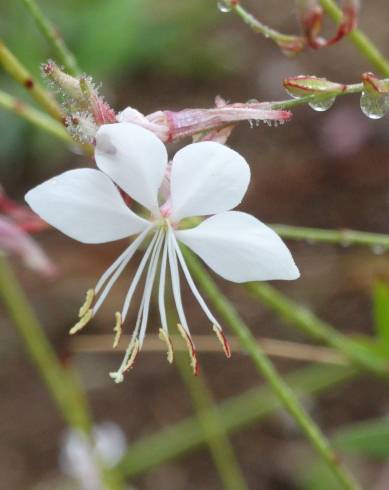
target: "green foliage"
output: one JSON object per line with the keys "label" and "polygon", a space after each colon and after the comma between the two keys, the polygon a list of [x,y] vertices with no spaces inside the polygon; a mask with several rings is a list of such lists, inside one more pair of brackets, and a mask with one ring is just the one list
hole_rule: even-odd
{"label": "green foliage", "polygon": [[389,355],[389,286],[385,283],[380,281],[375,284],[373,295],[373,303],[374,323],[379,341],[382,349],[386,355]]}

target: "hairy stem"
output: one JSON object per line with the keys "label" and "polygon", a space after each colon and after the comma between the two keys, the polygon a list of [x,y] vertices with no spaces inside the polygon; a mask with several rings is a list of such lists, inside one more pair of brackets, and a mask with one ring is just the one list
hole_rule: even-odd
{"label": "hairy stem", "polygon": [[53,48],[60,63],[64,65],[65,70],[71,75],[75,76],[81,73],[77,63],[76,59],[65,43],[63,38],[60,34],[58,30],[47,17],[35,1],[36,0],[22,0],[25,6],[35,21],[39,29],[48,42]]}
{"label": "hairy stem", "polygon": [[237,337],[243,347],[251,358],[260,374],[265,378],[284,407],[294,419],[318,453],[326,463],[343,488],[349,490],[356,490],[361,488],[348,471],[339,461],[325,436],[299,403],[295,395],[277,372],[269,359],[257,344],[250,330],[240,317],[232,304],[221,293],[212,279],[196,257],[187,249],[183,249],[189,267],[206,295],[213,303],[215,308]]}

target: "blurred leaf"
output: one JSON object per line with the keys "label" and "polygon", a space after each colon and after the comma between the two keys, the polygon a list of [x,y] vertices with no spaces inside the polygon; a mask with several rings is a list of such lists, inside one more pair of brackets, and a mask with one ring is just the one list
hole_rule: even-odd
{"label": "blurred leaf", "polygon": [[389,455],[389,418],[381,418],[360,423],[356,423],[338,430],[332,440],[335,447],[345,453],[362,455],[382,459],[387,459]]}
{"label": "blurred leaf", "polygon": [[342,488],[336,479],[333,474],[325,463],[321,461],[314,462],[308,462],[308,464],[304,464],[299,480],[300,480],[299,488],[306,490],[342,490]]}
{"label": "blurred leaf", "polygon": [[373,306],[374,322],[377,335],[382,343],[382,347],[384,348],[384,352],[389,356],[389,286],[385,283],[380,281],[375,284],[373,294]]}

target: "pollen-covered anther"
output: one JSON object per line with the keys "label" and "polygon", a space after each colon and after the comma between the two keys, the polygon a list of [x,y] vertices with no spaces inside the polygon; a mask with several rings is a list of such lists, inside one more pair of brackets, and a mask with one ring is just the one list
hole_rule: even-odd
{"label": "pollen-covered anther", "polygon": [[173,362],[174,357],[173,350],[173,346],[170,338],[167,334],[163,329],[159,329],[159,338],[166,343],[167,347],[167,359],[170,364],[174,363]]}
{"label": "pollen-covered anther", "polygon": [[198,376],[199,370],[199,366],[194,345],[190,337],[186,331],[184,329],[181,324],[177,323],[177,327],[182,337],[185,341],[187,345],[188,350],[191,360],[190,364],[193,370],[194,375]]}
{"label": "pollen-covered anther", "polygon": [[223,331],[220,326],[216,325],[213,325],[213,330],[215,333],[223,348],[225,354],[227,358],[231,358],[231,349],[227,339]]}
{"label": "pollen-covered anther", "polygon": [[127,363],[123,369],[123,372],[125,372],[129,370],[133,367],[135,360],[139,352],[140,348],[140,344],[138,339],[136,339],[132,342],[133,344],[130,356]]}
{"label": "pollen-covered anther", "polygon": [[86,296],[84,304],[80,307],[79,312],[79,318],[80,318],[84,317],[90,308],[94,300],[95,294],[95,293],[94,289],[90,289],[86,292]]}
{"label": "pollen-covered anther", "polygon": [[88,309],[84,315],[80,319],[69,331],[69,335],[73,335],[83,329],[92,318],[93,316],[93,311],[92,309]]}
{"label": "pollen-covered anther", "polygon": [[116,312],[115,315],[115,322],[116,322],[113,330],[115,334],[115,335],[113,343],[113,348],[115,349],[118,345],[122,332],[122,319],[121,314],[120,312]]}

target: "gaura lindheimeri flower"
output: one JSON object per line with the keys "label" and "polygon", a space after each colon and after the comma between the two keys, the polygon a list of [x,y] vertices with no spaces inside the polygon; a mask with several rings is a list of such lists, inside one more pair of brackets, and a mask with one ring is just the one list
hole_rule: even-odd
{"label": "gaura lindheimeri flower", "polygon": [[[79,311],[80,321],[70,330],[72,334],[82,329],[99,310],[112,287],[142,243],[150,239],[127,292],[121,312],[116,313],[114,348],[117,345],[136,289],[145,271],[144,289],[132,338],[120,368],[110,376],[117,382],[123,381],[123,372],[131,368],[145,338],[152,290],[158,276],[158,300],[161,324],[160,337],[167,345],[169,362],[173,361],[173,351],[169,333],[164,301],[166,274],[170,271],[173,295],[180,323],[177,328],[187,343],[194,372],[198,370],[195,350],[181,300],[180,269],[197,301],[210,322],[228,358],[231,352],[219,323],[209,309],[194,283],[181,251],[180,242],[184,243],[212,269],[225,279],[236,282],[277,279],[297,279],[299,272],[288,249],[275,232],[249,214],[230,210],[241,202],[250,181],[250,169],[245,159],[236,152],[218,143],[206,142],[193,143],[178,151],[170,165],[165,145],[150,131],[128,122],[101,126],[96,137],[95,159],[99,170],[85,168],[68,171],[43,183],[27,193],[26,199],[33,210],[49,223],[72,238],[84,243],[104,243],[136,235],[135,239],[101,277],[94,288],[88,291],[86,301]],[[117,186],[148,211],[148,217],[144,218],[134,213],[125,203]],[[193,228],[183,230],[181,225],[184,218],[212,215]]]}

